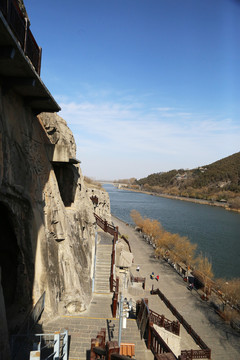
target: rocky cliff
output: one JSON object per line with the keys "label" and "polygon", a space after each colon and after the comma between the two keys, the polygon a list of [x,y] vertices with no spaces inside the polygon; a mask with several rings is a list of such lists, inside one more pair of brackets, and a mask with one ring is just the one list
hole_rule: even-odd
{"label": "rocky cliff", "polygon": [[88,306],[91,296],[92,258],[94,251],[95,226],[94,207],[90,197],[94,194],[100,199],[96,211],[109,221],[110,217],[110,210],[109,199],[106,192],[85,187],[79,163],[76,157],[76,145],[72,134],[65,121],[56,114],[43,113],[36,117],[24,104],[18,95],[11,91],[4,95],[1,88],[0,97],[0,215],[2,227],[0,237],[0,263],[2,275],[2,287],[7,315],[8,326],[10,330],[16,325],[18,316],[30,309],[45,290],[46,294],[45,314],[51,316],[82,311]]}
{"label": "rocky cliff", "polygon": [[[92,295],[93,257],[95,252],[95,223],[94,211],[102,217],[110,221],[110,208],[109,199],[105,191],[88,188],[85,185],[79,162],[76,158],[76,146],[73,135],[64,120],[55,113],[61,109],[39,77],[41,50],[35,41],[26,41],[32,37],[24,18],[27,14],[22,0],[10,2],[0,7],[0,181],[0,353],[0,359],[10,360],[10,351],[8,342],[10,335],[15,334],[20,330],[26,316],[30,319],[37,319],[42,309],[36,306],[34,316],[29,314],[40,297],[45,293],[45,301],[44,316],[51,317],[63,314],[78,313],[87,308]],[[91,199],[93,195],[98,197],[97,208]]]}

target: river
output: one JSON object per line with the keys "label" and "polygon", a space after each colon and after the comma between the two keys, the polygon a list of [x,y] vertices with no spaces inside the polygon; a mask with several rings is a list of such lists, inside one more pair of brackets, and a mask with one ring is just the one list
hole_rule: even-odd
{"label": "river", "polygon": [[215,278],[223,278],[230,279],[240,277],[240,214],[228,211],[222,208],[160,197],[124,190],[120,190],[109,184],[105,184],[104,187],[109,194],[111,206],[111,213],[120,219],[130,224],[133,224],[130,213],[132,209],[139,211],[142,216],[160,221],[165,230],[188,237],[191,242],[197,244],[197,252],[207,256],[211,260]]}

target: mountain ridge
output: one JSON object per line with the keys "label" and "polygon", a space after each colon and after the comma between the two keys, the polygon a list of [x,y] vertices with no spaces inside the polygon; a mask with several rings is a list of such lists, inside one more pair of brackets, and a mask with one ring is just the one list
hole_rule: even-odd
{"label": "mountain ridge", "polygon": [[229,204],[236,202],[236,198],[239,198],[239,209],[240,207],[240,151],[229,156],[216,161],[208,165],[201,166],[193,169],[177,169],[179,170],[174,169],[167,172],[151,174],[144,178],[139,179],[135,181],[134,186],[139,188],[140,190],[149,191],[177,196],[215,201],[225,201],[231,203]]}

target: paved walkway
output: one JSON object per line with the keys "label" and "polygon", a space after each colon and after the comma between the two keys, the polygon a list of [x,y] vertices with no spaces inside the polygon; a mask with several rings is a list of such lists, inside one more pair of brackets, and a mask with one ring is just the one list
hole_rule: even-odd
{"label": "paved walkway", "polygon": [[[170,319],[174,319],[173,315],[169,311],[157,295],[150,295],[150,291],[152,287],[159,288],[203,340],[212,351],[212,360],[240,360],[240,334],[236,332],[219,317],[214,311],[210,304],[202,301],[196,291],[191,292],[186,288],[186,284],[181,277],[170,265],[163,261],[157,260],[154,256],[154,250],[132,227],[127,225],[115,217],[112,217],[114,225],[119,227],[120,234],[127,235],[134,255],[134,266],[132,270],[134,276],[146,277],[146,289],[143,295],[149,299],[149,307],[160,314],[164,314]],[[183,336],[186,340],[186,343],[182,344],[184,349],[196,349],[196,345],[192,347],[187,337]],[[159,281],[149,279],[152,272],[159,275]],[[141,266],[138,274],[135,270],[137,266]],[[182,336],[184,333],[183,326],[181,326]]]}
{"label": "paved walkway", "polygon": [[[208,303],[203,302],[195,291],[189,292],[181,277],[165,262],[155,259],[153,248],[131,227],[119,220],[113,217],[114,226],[118,226],[121,234],[127,235],[134,255],[134,265],[131,270],[133,275],[137,276],[146,277],[146,287],[145,291],[136,285],[128,290],[122,288],[122,292],[129,300],[130,296],[134,301],[143,297],[149,299],[149,308],[160,314],[164,314],[169,320],[176,320],[174,316],[157,295],[149,295],[153,284],[156,289],[158,287],[200,336],[212,351],[212,360],[240,360],[240,335],[236,333],[218,317]],[[106,293],[94,293],[91,303],[86,311],[74,316],[63,316],[47,323],[43,323],[43,331],[46,333],[68,329],[70,337],[70,360],[85,360],[89,358],[89,351],[91,342],[91,338],[95,338],[102,327],[107,328],[107,339],[118,340],[118,319],[112,319],[111,306],[112,294]],[[136,357],[137,360],[152,360],[153,356],[140,338],[136,323],[134,319],[127,319],[127,328],[123,330],[122,337],[122,342],[130,342],[135,343]],[[181,325],[181,349],[198,349],[198,347]],[[106,234],[100,232],[101,239],[100,243],[104,245],[112,244],[112,237]],[[160,277],[158,282],[149,278],[152,271]],[[136,273],[136,267],[140,265],[140,271]]]}
{"label": "paved walkway", "polygon": [[[101,328],[106,328],[106,334],[107,340],[113,340],[118,341],[119,327],[119,319],[112,318],[111,306],[113,293],[105,292],[107,293],[99,292],[94,293],[92,300],[87,310],[78,315],[70,316],[62,316],[41,325],[44,333],[53,333],[56,331],[62,331],[66,329],[69,331],[70,339],[70,347],[69,360],[85,360],[89,359],[89,352],[91,345],[91,339],[96,337]],[[135,343],[135,349],[136,359],[141,360],[153,360],[153,356],[150,350],[147,350],[144,340],[141,340],[135,319],[127,319],[127,325],[126,329],[122,329],[122,335],[121,342]],[[111,246],[113,237],[99,230],[98,239],[98,245]]]}

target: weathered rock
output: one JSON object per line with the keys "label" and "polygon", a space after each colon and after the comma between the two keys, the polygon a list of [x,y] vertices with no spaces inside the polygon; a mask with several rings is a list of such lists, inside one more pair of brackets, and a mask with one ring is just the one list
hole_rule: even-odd
{"label": "weathered rock", "polygon": [[71,131],[68,127],[66,121],[58,115],[57,114],[47,113],[41,113],[38,117],[42,123],[52,144],[57,145],[55,144],[61,145],[67,148],[69,152],[69,157],[71,158],[75,158],[76,156],[76,146],[75,141],[73,135]]}
{"label": "weathered rock", "polygon": [[[82,311],[87,307],[91,298],[91,284],[95,229],[94,207],[90,198],[94,192],[99,198],[99,205],[95,212],[109,221],[110,215],[110,208],[108,195],[105,191],[92,190],[85,187],[80,167],[76,160],[76,145],[72,134],[65,121],[55,114],[41,114],[38,119],[24,104],[19,96],[10,91],[6,95],[0,94],[0,215],[3,222],[0,240],[0,257],[0,265],[2,269],[2,284],[6,307],[11,310],[11,315],[7,320],[11,329],[11,318],[16,322],[19,312],[31,308],[44,291],[46,291],[45,314],[49,316],[64,313],[73,313]],[[52,157],[57,146],[61,146],[63,151]]]}
{"label": "weathered rock", "polygon": [[97,215],[106,220],[107,220],[108,223],[111,223],[111,218],[110,201],[108,193],[105,191],[100,189],[88,187],[86,190],[87,193],[90,198],[96,196],[98,200],[98,202],[97,206],[94,206],[94,211]]}
{"label": "weathered rock", "polygon": [[[1,57],[1,73],[5,77],[0,79],[0,253],[0,359],[9,360],[10,356],[7,340],[11,334],[15,334],[19,331],[26,317],[42,294],[46,293],[44,315],[48,317],[68,313],[77,313],[86,310],[92,295],[93,258],[95,251],[95,211],[102,217],[109,219],[110,204],[107,194],[101,191],[97,194],[99,201],[98,209],[95,210],[91,199],[92,191],[85,186],[79,163],[76,158],[76,146],[73,135],[64,120],[56,114],[43,113],[37,117],[33,114],[48,109],[58,109],[58,106],[38,77],[24,53],[12,38],[13,34],[8,26],[1,27],[1,40],[4,45],[11,45]],[[28,17],[22,0],[18,0],[23,16]],[[36,306],[34,316],[30,317],[37,319],[43,308]],[[27,84],[36,80],[34,90]],[[11,49],[11,57],[7,53]],[[30,329],[22,328],[23,332]],[[20,30],[25,28],[20,26]],[[15,56],[12,60],[13,52]]]}

